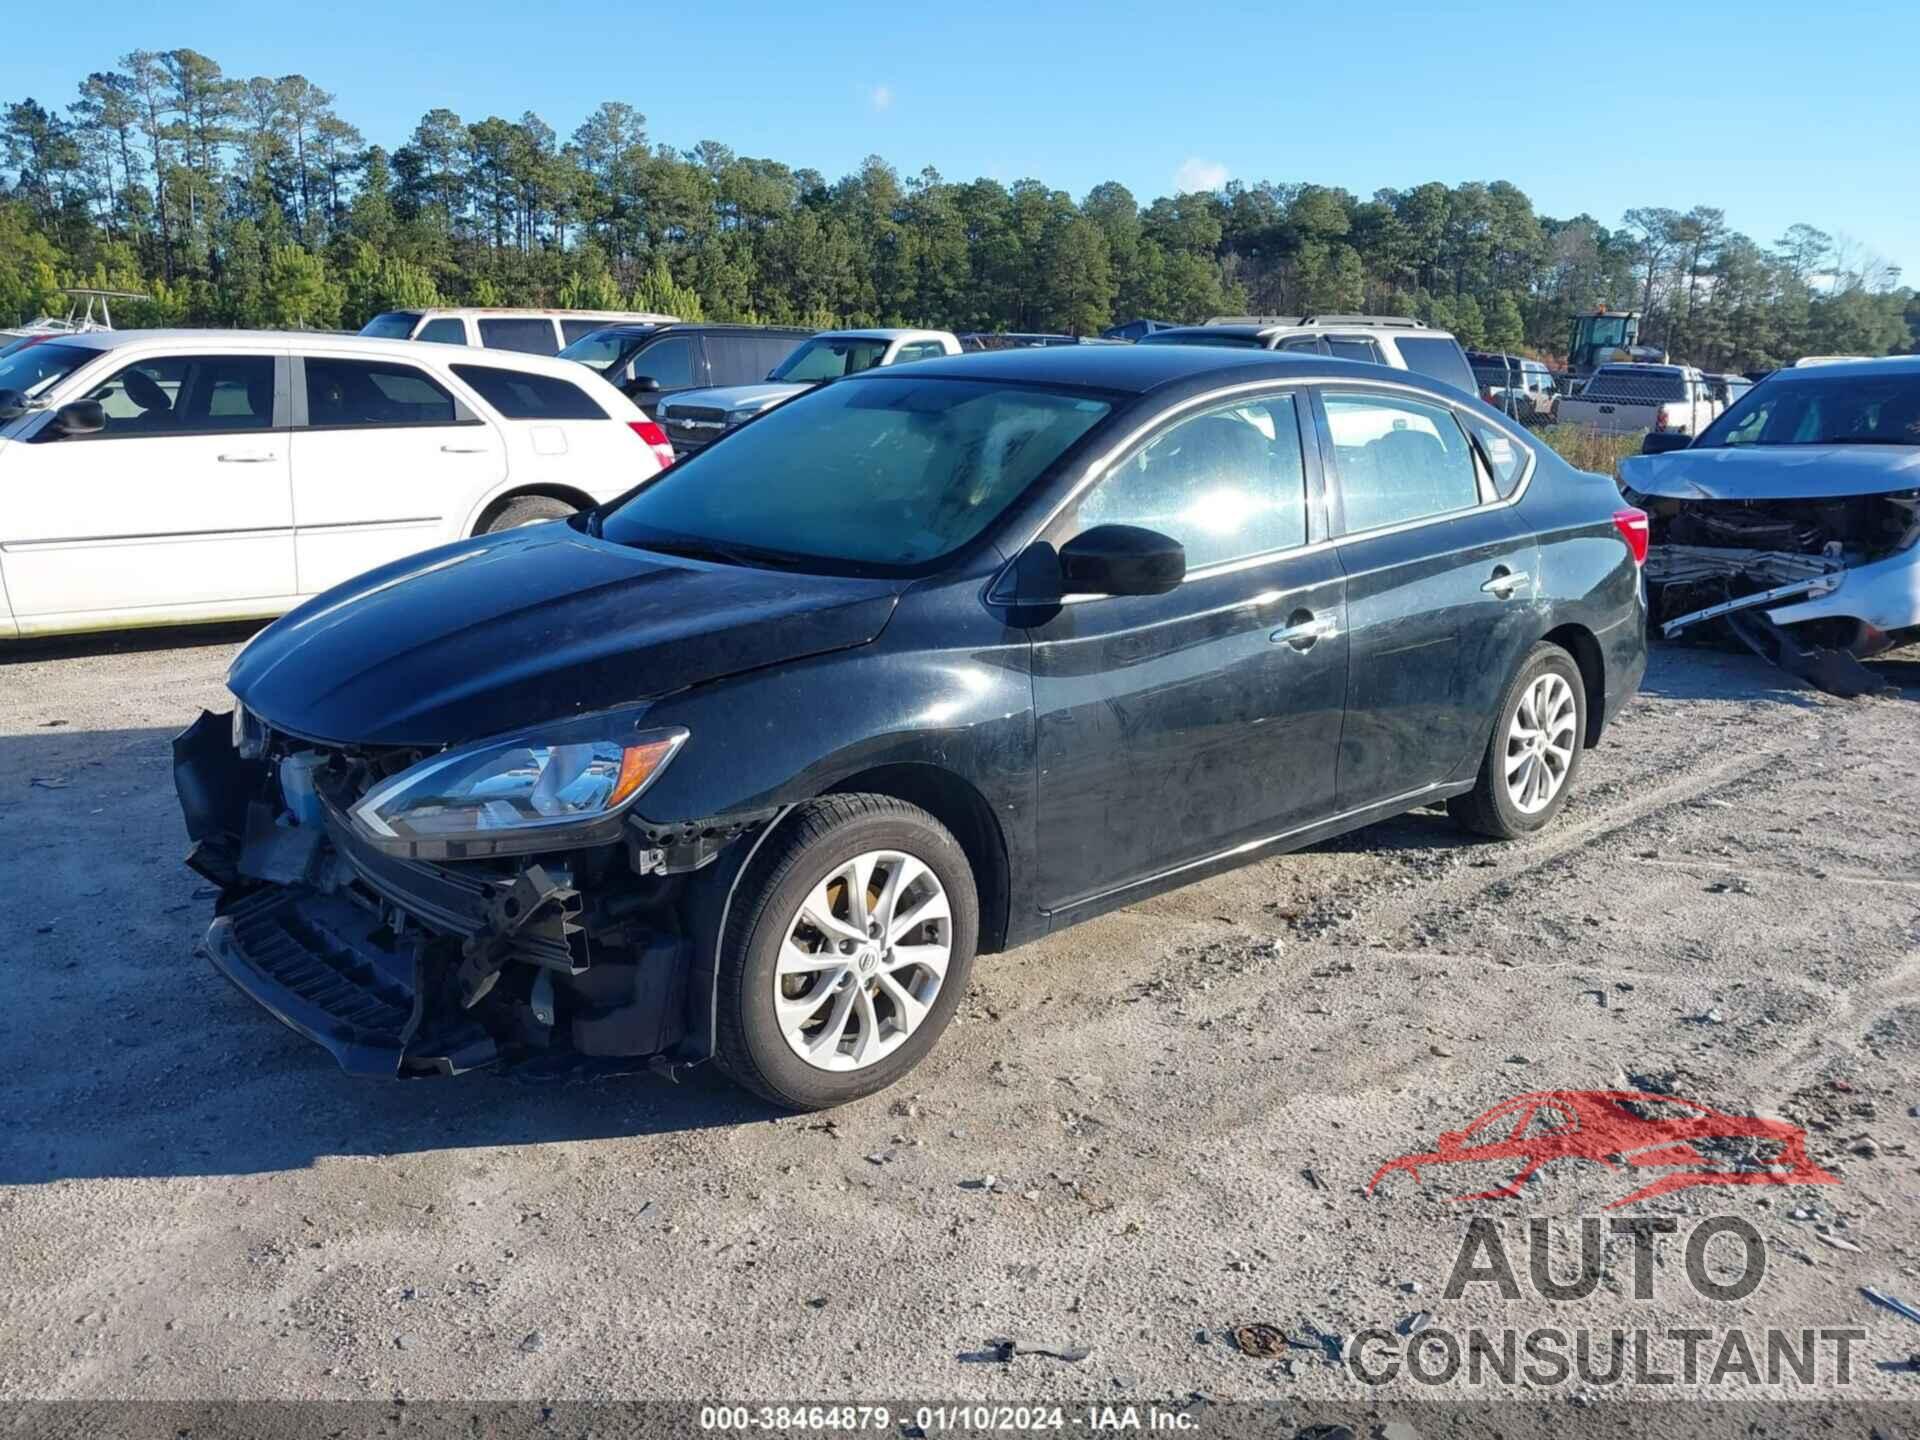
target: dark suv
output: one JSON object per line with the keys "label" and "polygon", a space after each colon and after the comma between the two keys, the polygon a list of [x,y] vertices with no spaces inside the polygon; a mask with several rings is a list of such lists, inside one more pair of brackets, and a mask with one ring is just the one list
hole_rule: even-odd
{"label": "dark suv", "polygon": [[737,325],[672,323],[659,325],[621,324],[598,329],[560,350],[560,355],[596,369],[651,416],[655,404],[665,396],[692,389],[747,384],[762,380],[814,332],[809,329]]}
{"label": "dark suv", "polygon": [[1162,891],[1415,808],[1442,802],[1469,831],[1515,839],[1547,826],[1573,790],[1582,754],[1639,684],[1646,660],[1641,583],[1647,517],[1466,394],[1400,369],[1250,350],[1143,345],[1030,349],[880,368],[827,384],[754,418],[619,500],[573,519],[449,545],[369,573],[293,611],[246,646],[229,671],[234,714],[205,715],[175,743],[175,767],[196,869],[220,888],[207,949],[238,987],[359,1073],[441,1073],[544,1050],[650,1057],[664,1067],[711,1057],[743,1084],[788,1107],[827,1107],[893,1083],[931,1048],[966,991],[975,953],[1002,950]]}

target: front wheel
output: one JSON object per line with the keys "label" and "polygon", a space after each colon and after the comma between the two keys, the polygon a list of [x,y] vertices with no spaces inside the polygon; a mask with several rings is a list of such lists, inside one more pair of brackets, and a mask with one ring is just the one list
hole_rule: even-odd
{"label": "front wheel", "polygon": [[1533,647],[1509,684],[1473,790],[1448,802],[1448,811],[1455,821],[1471,832],[1499,839],[1516,839],[1544,828],[1564,805],[1579,765],[1586,728],[1584,680],[1569,652],[1544,641]]}
{"label": "front wheel", "polygon": [[894,1083],[921,1060],[947,1026],[968,982],[978,934],[978,894],[967,858],[950,833],[925,811],[890,796],[853,794],[823,797],[795,814],[740,881],[721,952],[716,1060],[732,1079],[780,1106],[802,1110],[826,1108],[863,1097]]}

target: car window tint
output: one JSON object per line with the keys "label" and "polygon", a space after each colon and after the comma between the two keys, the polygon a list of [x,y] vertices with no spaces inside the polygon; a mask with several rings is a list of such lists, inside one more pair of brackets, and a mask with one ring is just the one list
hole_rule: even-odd
{"label": "car window tint", "polygon": [[1512,495],[1526,472],[1529,456],[1525,447],[1498,427],[1470,417],[1466,420],[1491,470],[1495,490],[1502,499]]}
{"label": "car window tint", "polygon": [[695,384],[693,372],[694,356],[692,339],[683,336],[665,338],[641,350],[633,357],[632,364],[636,376],[651,376],[662,390],[685,389]]}
{"label": "car window tint", "polygon": [[758,361],[754,380],[762,379],[781,364],[802,342],[803,337],[793,336],[767,337],[757,343]]}
{"label": "car window tint", "polygon": [[519,420],[592,420],[608,418],[607,413],[578,386],[555,377],[488,366],[454,364],[453,373],[476,390],[484,400],[504,418]]}
{"label": "car window tint", "polygon": [[452,395],[417,368],[386,362],[371,362],[309,357],[305,360],[308,425],[317,428],[359,428],[398,425],[449,425],[456,422],[456,408]]}
{"label": "car window tint", "polygon": [[358,333],[369,338],[407,339],[421,317],[419,312],[397,311],[378,314],[368,321]]}
{"label": "car window tint", "polygon": [[605,323],[603,320],[581,319],[561,319],[560,324],[564,345],[570,345],[603,327]]}
{"label": "car window tint", "polygon": [[894,364],[904,364],[942,356],[945,352],[942,346],[936,342],[915,342],[903,346],[896,357]]}
{"label": "car window tint", "polygon": [[1080,530],[1111,523],[1143,526],[1181,541],[1191,570],[1303,544],[1306,538],[1305,475],[1293,396],[1283,395],[1237,403],[1187,418],[1170,428],[1109,474],[1083,500],[1076,515]]}
{"label": "car window tint", "polygon": [[479,319],[478,324],[481,344],[487,348],[500,349],[543,355],[555,355],[558,349],[553,321],[544,317],[496,317]]}
{"label": "car window tint", "polygon": [[1321,341],[1315,336],[1300,336],[1283,341],[1276,348],[1282,352],[1305,353],[1318,353],[1321,348]]}
{"label": "car window tint", "polygon": [[1408,336],[1403,334],[1395,336],[1395,343],[1408,369],[1470,392],[1474,390],[1473,376],[1464,352],[1456,339],[1449,338]]}
{"label": "car window tint", "polygon": [[718,386],[745,384],[760,380],[766,373],[766,368],[759,365],[759,337],[711,335],[704,338],[710,374],[709,383]]}
{"label": "car window tint", "polygon": [[415,338],[418,342],[458,345],[467,345],[467,338],[464,321],[457,317],[439,317],[428,322]]}
{"label": "car window tint", "polygon": [[140,361],[121,370],[85,397],[100,403],[106,415],[105,436],[214,434],[271,428],[273,422],[274,360],[270,355],[167,357]]}
{"label": "car window tint", "polygon": [[1393,397],[1331,392],[1324,397],[1347,532],[1352,533],[1471,507],[1479,502],[1478,469],[1468,442],[1449,408]]}
{"label": "car window tint", "polygon": [[1371,340],[1359,337],[1343,337],[1329,336],[1327,342],[1331,355],[1338,358],[1378,364],[1380,357],[1377,349]]}

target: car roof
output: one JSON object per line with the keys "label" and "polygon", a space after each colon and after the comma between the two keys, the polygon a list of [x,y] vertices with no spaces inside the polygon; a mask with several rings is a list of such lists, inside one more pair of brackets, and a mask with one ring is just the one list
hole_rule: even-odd
{"label": "car roof", "polygon": [[1895,356],[1856,360],[1834,360],[1829,362],[1789,367],[1796,376],[1807,374],[1844,374],[1850,376],[1911,375],[1920,370],[1920,355],[1912,356]]}
{"label": "car roof", "polygon": [[153,329],[86,332],[77,335],[53,337],[56,342],[106,352],[127,349],[148,349],[184,345],[199,353],[300,350],[390,358],[417,364],[427,360],[441,363],[482,364],[541,373],[576,381],[581,369],[578,362],[517,351],[437,344],[427,345],[415,341],[366,337],[346,332],[196,329]]}
{"label": "car roof", "polygon": [[919,361],[910,366],[877,368],[835,383],[854,383],[885,379],[951,378],[1056,385],[1137,395],[1216,373],[1250,381],[1269,379],[1374,379],[1423,388],[1450,399],[1461,392],[1420,375],[1384,366],[1308,354],[1286,354],[1241,348],[1169,345],[1035,347],[983,352]]}
{"label": "car roof", "polygon": [[944,332],[915,328],[875,328],[836,329],[818,332],[813,338],[865,338],[890,340],[912,338],[937,340],[945,338]]}

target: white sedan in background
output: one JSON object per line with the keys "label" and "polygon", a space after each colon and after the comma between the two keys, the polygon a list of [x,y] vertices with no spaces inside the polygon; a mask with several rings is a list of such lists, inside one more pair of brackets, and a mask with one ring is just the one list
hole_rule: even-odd
{"label": "white sedan in background", "polygon": [[327,335],[231,331],[122,331],[53,337],[0,352],[0,638],[150,625],[270,617],[363,571],[447,541],[563,516],[622,493],[673,462],[666,436],[630,400],[574,363],[524,354]]}

